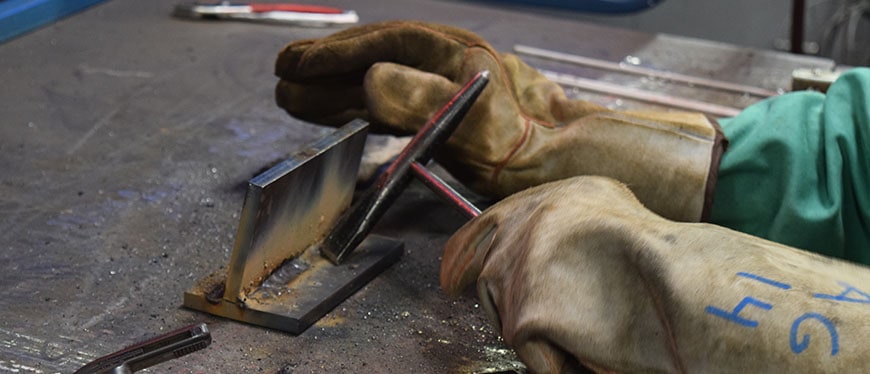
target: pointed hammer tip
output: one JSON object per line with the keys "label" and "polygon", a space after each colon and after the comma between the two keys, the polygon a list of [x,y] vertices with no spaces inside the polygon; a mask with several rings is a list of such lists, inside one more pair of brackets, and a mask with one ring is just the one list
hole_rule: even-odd
{"label": "pointed hammer tip", "polygon": [[320,245],[319,249],[322,255],[335,265],[339,264],[343,261],[346,254],[347,249],[342,243],[338,243],[333,235],[329,235],[323,241]]}

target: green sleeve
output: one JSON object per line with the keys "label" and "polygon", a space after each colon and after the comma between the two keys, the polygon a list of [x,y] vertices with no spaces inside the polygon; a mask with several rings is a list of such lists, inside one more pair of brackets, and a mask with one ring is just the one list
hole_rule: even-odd
{"label": "green sleeve", "polygon": [[731,144],[722,159],[715,194],[711,222],[788,245],[865,264],[870,264],[870,68],[856,68],[842,75],[829,89],[826,95],[814,92],[796,92],[765,100],[746,109],[739,116],[719,121]]}

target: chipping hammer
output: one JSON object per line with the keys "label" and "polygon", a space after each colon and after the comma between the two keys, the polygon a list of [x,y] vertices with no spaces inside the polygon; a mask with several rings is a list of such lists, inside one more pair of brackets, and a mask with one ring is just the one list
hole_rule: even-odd
{"label": "chipping hammer", "polygon": [[415,176],[436,193],[455,205],[469,218],[477,216],[480,212],[477,208],[442,180],[422,165],[430,161],[433,149],[445,142],[457,127],[489,81],[489,71],[483,71],[478,73],[463,86],[418,132],[392,163],[350,208],[338,220],[321,245],[321,253],[335,264],[340,264],[360,243],[369,233],[373,227],[410,181],[411,177]]}

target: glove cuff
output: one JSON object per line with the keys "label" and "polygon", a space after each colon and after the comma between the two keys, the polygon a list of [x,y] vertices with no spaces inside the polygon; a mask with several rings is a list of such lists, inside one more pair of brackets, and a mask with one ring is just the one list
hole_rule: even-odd
{"label": "glove cuff", "polygon": [[715,131],[711,152],[711,158],[704,194],[704,201],[700,221],[703,222],[709,222],[713,206],[713,202],[715,193],[715,188],[718,181],[718,172],[722,157],[728,146],[728,140],[725,136],[721,127],[716,119],[707,117]]}
{"label": "glove cuff", "polygon": [[699,222],[710,216],[719,165],[727,141],[717,123],[698,113],[664,112],[598,112],[583,117],[561,127],[549,127],[526,120],[526,134],[505,158],[489,172],[488,187],[493,189],[494,195],[507,195],[535,185],[575,176],[592,175],[609,177],[626,184],[647,208],[668,219],[687,222]]}

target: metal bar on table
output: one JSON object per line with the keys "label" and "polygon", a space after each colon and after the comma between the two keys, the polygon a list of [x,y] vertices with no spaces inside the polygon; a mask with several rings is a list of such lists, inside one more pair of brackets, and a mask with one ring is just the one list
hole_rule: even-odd
{"label": "metal bar on table", "polygon": [[169,360],[183,356],[208,347],[212,341],[210,333],[205,323],[198,323],[159,336],[123,349],[112,354],[101,357],[89,363],[74,373],[78,374],[129,373],[135,372]]}
{"label": "metal bar on table", "polygon": [[654,77],[687,84],[743,94],[744,93],[760,97],[769,97],[778,95],[777,92],[761,88],[682,74],[623,64],[576,55],[516,44],[514,48],[515,53],[541,58],[611,71]]}
{"label": "metal bar on table", "polygon": [[478,208],[439,177],[431,172],[418,162],[411,163],[411,169],[415,176],[431,190],[446,200],[463,213],[466,217],[470,219],[477,216],[482,212]]}
{"label": "metal bar on table", "polygon": [[630,88],[608,83],[566,74],[559,73],[543,70],[538,70],[547,78],[556,83],[577,88],[631,99],[685,110],[697,111],[717,117],[733,117],[740,113],[740,109],[688,99],[657,93]]}

